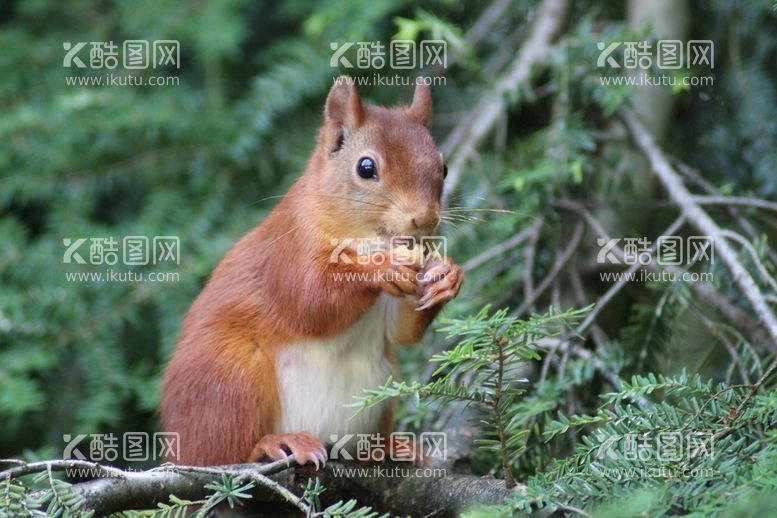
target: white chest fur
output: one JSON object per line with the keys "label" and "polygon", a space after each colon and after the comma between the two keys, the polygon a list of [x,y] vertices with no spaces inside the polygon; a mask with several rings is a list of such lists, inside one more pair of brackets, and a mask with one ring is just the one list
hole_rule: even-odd
{"label": "white chest fur", "polygon": [[274,433],[289,433],[306,431],[326,442],[332,442],[332,434],[341,437],[345,434],[375,433],[385,406],[380,405],[367,409],[352,418],[355,408],[343,406],[354,402],[354,396],[363,395],[363,389],[374,389],[383,384],[392,372],[390,362],[384,357],[387,344],[387,327],[395,309],[396,300],[382,293],[373,307],[357,322],[341,334],[321,340],[308,340],[285,347],[277,359],[276,370],[279,381],[282,404],[282,417]]}

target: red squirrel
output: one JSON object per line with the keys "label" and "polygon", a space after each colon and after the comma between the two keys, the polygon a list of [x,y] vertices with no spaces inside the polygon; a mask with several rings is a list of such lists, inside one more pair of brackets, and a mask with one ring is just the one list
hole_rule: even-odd
{"label": "red squirrel", "polygon": [[390,402],[367,409],[351,419],[353,397],[382,385],[395,368],[392,346],[417,343],[443,304],[456,297],[464,278],[461,268],[449,258],[431,258],[423,266],[392,263],[384,251],[371,251],[370,261],[360,261],[355,250],[344,248],[345,260],[332,261],[335,244],[344,238],[371,239],[385,244],[394,236],[429,236],[439,224],[440,199],[447,168],[428,130],[432,110],[430,89],[417,83],[411,105],[391,109],[363,104],[352,80],[345,76],[336,80],[328,95],[316,146],[303,174],[263,222],[242,238],[224,257],[189,310],[164,380],[160,414],[164,431],[179,433],[179,453],[173,462],[189,465],[213,465],[283,459],[292,453],[299,464],[326,462],[325,444],[333,435],[378,433],[387,438],[392,430],[393,407]]}

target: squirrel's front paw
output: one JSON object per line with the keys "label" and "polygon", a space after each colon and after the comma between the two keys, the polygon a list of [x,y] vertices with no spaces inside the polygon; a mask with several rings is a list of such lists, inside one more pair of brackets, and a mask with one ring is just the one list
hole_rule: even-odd
{"label": "squirrel's front paw", "polygon": [[455,298],[458,294],[464,279],[464,273],[460,266],[447,257],[442,259],[434,259],[426,263],[422,271],[419,286],[421,290],[421,295],[418,301],[417,311],[426,310],[436,305],[445,303]]}
{"label": "squirrel's front paw", "polygon": [[326,449],[320,439],[307,432],[298,432],[300,433],[279,434],[266,435],[257,443],[247,461],[252,462],[271,460],[275,461],[288,459],[289,454],[293,454],[296,461],[301,465],[312,463],[318,468],[325,465],[327,457]]}
{"label": "squirrel's front paw", "polygon": [[401,297],[407,295],[418,295],[418,290],[417,275],[419,266],[411,264],[394,264],[391,259],[387,254],[380,254],[375,256],[375,263],[381,265],[374,272],[376,284],[379,289],[395,297]]}

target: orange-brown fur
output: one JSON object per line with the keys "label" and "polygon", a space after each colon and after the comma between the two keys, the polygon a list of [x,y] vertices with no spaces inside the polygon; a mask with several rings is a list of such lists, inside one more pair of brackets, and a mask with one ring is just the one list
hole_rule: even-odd
{"label": "orange-brown fur", "polygon": [[[407,224],[402,219],[412,213],[421,233],[436,227],[442,183],[442,159],[426,129],[432,107],[427,88],[418,87],[412,107],[392,109],[362,106],[355,87],[339,84],[330,93],[317,146],[303,174],[262,223],[242,238],[225,256],[189,310],[164,380],[161,414],[164,431],[180,433],[180,455],[174,462],[193,465],[212,465],[247,461],[257,442],[271,433],[281,411],[275,359],[280,348],[304,338],[333,336],[350,327],[372,307],[381,291],[392,292],[398,288],[370,281],[336,282],[333,272],[375,272],[390,266],[331,263],[332,237],[369,235],[377,226],[395,233],[404,229],[382,227]],[[417,312],[417,296],[404,294],[393,335],[397,343],[417,343],[444,301]],[[365,149],[374,150],[381,175],[376,185],[339,182],[338,175],[353,174],[353,158]],[[393,410],[390,406],[380,423],[381,432],[390,433]],[[381,215],[379,206],[395,204],[403,209]],[[457,294],[461,277],[445,299]],[[333,151],[342,140],[346,143],[342,151]],[[391,202],[377,203],[388,192]]]}

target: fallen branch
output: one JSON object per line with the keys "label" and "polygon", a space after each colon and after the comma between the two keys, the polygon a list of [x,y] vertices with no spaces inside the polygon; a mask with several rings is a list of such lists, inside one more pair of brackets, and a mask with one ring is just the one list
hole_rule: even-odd
{"label": "fallen branch", "polygon": [[29,474],[38,473],[49,470],[57,471],[88,470],[93,476],[114,477],[122,477],[127,473],[120,469],[88,461],[63,459],[27,463],[17,459],[0,459],[0,463],[17,464],[17,467],[8,469],[0,472],[0,480],[4,481]]}
{"label": "fallen branch", "polygon": [[[302,498],[309,481],[319,480],[326,491],[319,496],[323,507],[339,501],[357,500],[360,506],[368,506],[377,511],[400,515],[452,517],[478,504],[499,504],[525,487],[519,486],[512,490],[506,488],[504,480],[466,475],[449,475],[444,471],[425,470],[403,463],[372,465],[331,461],[324,468],[317,470],[312,466],[298,466],[291,455],[290,460],[266,464],[259,463],[209,467],[194,467],[167,465],[145,471],[126,471],[86,461],[59,460],[31,463],[12,462],[20,464],[1,473],[4,480],[42,472],[66,471],[77,468],[94,470],[101,478],[72,484],[68,490],[83,499],[82,509],[101,516],[128,510],[154,509],[159,503],[168,503],[171,494],[182,500],[201,502],[214,492],[205,485],[221,482],[223,473],[240,483],[252,481],[256,484],[250,491],[252,499],[245,502],[247,506],[279,511],[284,516],[311,514],[310,504]],[[33,494],[34,499],[43,496],[44,490]]]}
{"label": "fallen branch", "polygon": [[274,480],[273,475],[287,468],[286,462],[261,465],[254,464],[227,466],[220,468],[175,467],[154,469],[143,472],[129,472],[120,478],[104,478],[72,485],[71,491],[84,498],[84,505],[87,510],[93,510],[98,517],[129,509],[153,509],[159,502],[167,502],[171,494],[182,499],[197,501],[208,497],[214,491],[205,487],[208,484],[220,482],[222,473],[232,476],[238,482],[254,481],[256,485],[252,491],[252,501],[278,505],[288,504],[304,513],[308,512],[309,506],[298,496]]}

